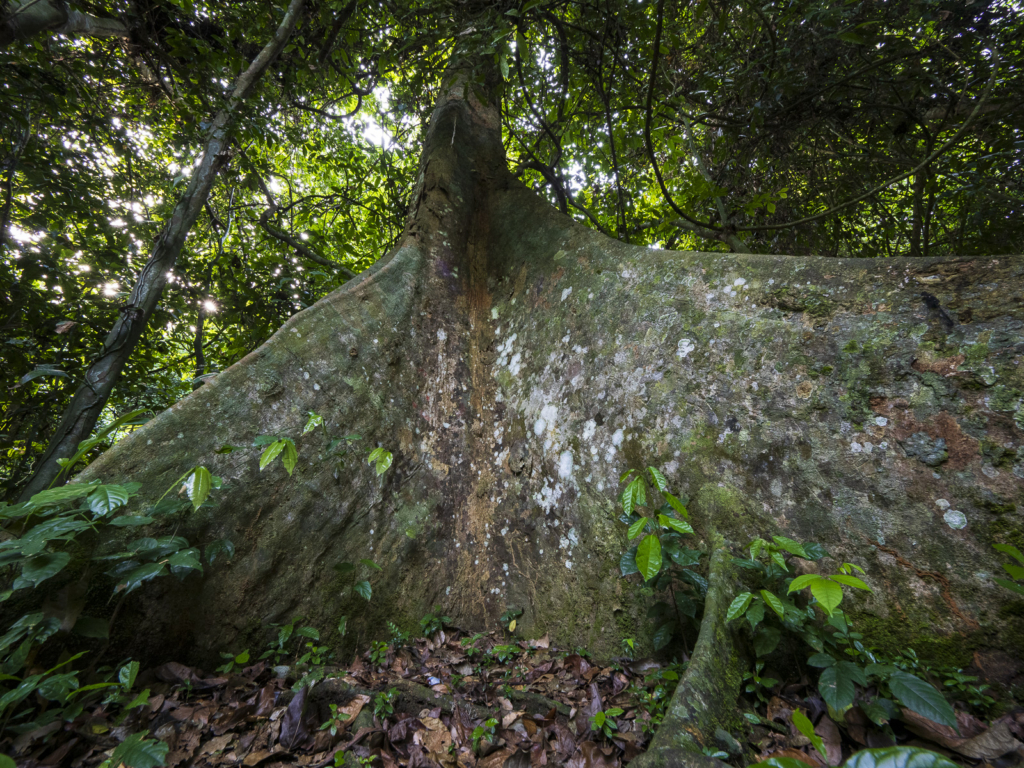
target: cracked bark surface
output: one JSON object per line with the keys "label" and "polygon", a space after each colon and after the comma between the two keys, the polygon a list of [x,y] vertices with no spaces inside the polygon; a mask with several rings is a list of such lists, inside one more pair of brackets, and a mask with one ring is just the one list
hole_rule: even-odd
{"label": "cracked bark surface", "polygon": [[[455,85],[438,102],[426,139],[419,182],[404,238],[392,254],[321,302],[289,320],[265,345],[122,441],[87,469],[81,478],[141,482],[152,500],[191,465],[203,464],[226,480],[213,505],[174,525],[195,544],[231,537],[238,555],[180,583],[153,583],[128,599],[115,643],[140,655],[203,662],[222,650],[265,646],[267,625],[300,616],[325,629],[349,615],[349,644],[384,637],[386,620],[409,628],[435,604],[463,628],[492,626],[510,604],[525,609],[518,623],[526,637],[550,633],[562,646],[587,645],[598,657],[615,655],[624,636],[651,647],[642,585],[620,578],[617,562],[628,544],[617,514],[618,477],[626,467],[658,466],[689,504],[699,544],[712,554],[712,583],[701,647],[648,763],[703,764],[709,760],[691,750],[732,704],[741,671],[721,664],[737,652],[722,620],[731,578],[724,546],[775,533],[823,543],[831,554],[824,566],[847,560],[863,566],[875,593],[846,598],[854,622],[868,635],[912,644],[916,636],[985,653],[1020,653],[1021,619],[998,613],[1009,601],[989,580],[999,567],[990,544],[1021,535],[1024,500],[1024,304],[1024,260],[1016,256],[946,260],[855,260],[661,251],[622,244],[572,222],[513,178],[506,168],[497,109]],[[310,411],[321,414],[334,437],[355,433],[394,452],[395,464],[380,481],[362,461],[337,465],[320,430],[298,437]],[[291,478],[278,463],[260,473],[258,447],[220,456],[224,444],[248,446],[260,433],[294,437],[300,460]],[[950,459],[937,469],[906,454],[901,444],[917,432],[946,439]],[[367,604],[333,566],[362,558],[381,564]],[[944,575],[946,586],[922,578],[902,563]],[[691,706],[703,695],[703,715]]]}

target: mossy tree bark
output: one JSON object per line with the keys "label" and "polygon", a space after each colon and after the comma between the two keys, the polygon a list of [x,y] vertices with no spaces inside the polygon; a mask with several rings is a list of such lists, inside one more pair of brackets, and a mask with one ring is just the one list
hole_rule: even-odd
{"label": "mossy tree bark", "polygon": [[[676,492],[689,496],[699,541],[712,553],[718,540],[744,545],[752,536],[776,533],[824,543],[834,560],[863,565],[874,594],[847,597],[854,615],[876,638],[949,649],[1011,650],[1024,634],[1000,611],[1009,601],[989,580],[999,567],[990,544],[1022,538],[1024,444],[1024,260],[1018,257],[869,261],[661,251],[623,244],[574,223],[516,181],[506,169],[497,108],[455,85],[440,99],[426,138],[418,187],[402,244],[366,274],[292,319],[264,346],[118,444],[88,469],[84,479],[137,480],[155,496],[190,466],[204,464],[227,481],[212,507],[190,517],[179,530],[199,542],[228,537],[238,546],[235,559],[175,584],[154,582],[128,600],[121,630],[135,653],[208,660],[222,650],[263,647],[268,624],[302,616],[323,630],[350,616],[350,642],[382,637],[386,619],[408,628],[435,604],[464,627],[492,627],[509,604],[525,609],[517,629],[612,656],[625,636],[650,644],[641,586],[618,575],[626,534],[617,519],[618,476],[628,467],[659,466]],[[355,433],[394,452],[395,464],[379,481],[362,461],[338,465],[321,430],[298,436],[310,410],[322,415],[334,437]],[[290,478],[279,463],[260,473],[258,447],[219,456],[223,444],[249,446],[260,433],[292,436],[299,447],[299,464]],[[382,565],[367,604],[333,566],[363,558]],[[948,458],[936,467],[922,462],[917,445],[944,439]]]}

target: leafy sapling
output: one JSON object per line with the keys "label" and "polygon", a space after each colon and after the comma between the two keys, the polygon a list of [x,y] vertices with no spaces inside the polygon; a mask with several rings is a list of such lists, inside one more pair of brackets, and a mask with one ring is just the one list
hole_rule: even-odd
{"label": "leafy sapling", "polygon": [[494,718],[488,718],[483,724],[474,728],[472,735],[472,747],[475,752],[479,752],[480,743],[483,738],[490,742],[494,739],[498,720]]}
{"label": "leafy sapling", "polygon": [[395,687],[388,690],[380,692],[375,696],[374,703],[374,715],[381,721],[393,714],[394,710],[394,705],[398,696],[398,691]]}
{"label": "leafy sapling", "polygon": [[617,721],[613,719],[625,713],[623,709],[614,707],[604,711],[600,710],[590,717],[590,728],[596,734],[601,734],[607,740],[611,740],[614,734],[618,729]]}
{"label": "leafy sapling", "polygon": [[338,711],[338,704],[330,704],[330,718],[320,726],[319,730],[329,730],[331,736],[336,736],[339,731],[342,730],[347,720],[351,719],[351,715],[347,713]]}
{"label": "leafy sapling", "polygon": [[439,605],[434,607],[433,612],[428,612],[419,622],[424,637],[431,637],[443,629],[445,625],[450,624],[451,620],[449,617],[441,615],[441,608]]}

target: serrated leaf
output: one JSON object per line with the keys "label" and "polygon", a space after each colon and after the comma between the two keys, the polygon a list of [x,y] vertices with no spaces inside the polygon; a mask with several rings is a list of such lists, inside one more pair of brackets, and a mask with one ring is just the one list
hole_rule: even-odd
{"label": "serrated leaf", "polygon": [[761,589],[760,594],[765,602],[780,618],[784,618],[785,609],[781,600],[770,591]]}
{"label": "serrated leaf", "polygon": [[130,735],[112,751],[110,762],[113,767],[123,764],[129,768],[157,768],[164,765],[169,746],[166,742],[146,738],[148,730]]}
{"label": "serrated leaf", "polygon": [[213,483],[211,474],[207,468],[198,465],[192,473],[186,482],[186,486],[187,494],[193,506],[193,510],[198,510],[202,504],[208,497]]}
{"label": "serrated leaf", "polygon": [[276,440],[267,446],[262,453],[259,464],[260,471],[264,470],[284,449],[285,444],[283,440]]}
{"label": "serrated leaf", "polygon": [[668,645],[672,638],[674,626],[670,621],[660,625],[652,637],[652,643],[655,650],[660,651]]}
{"label": "serrated leaf", "polygon": [[658,520],[661,525],[677,532],[687,534],[693,534],[693,529],[688,522],[681,520],[674,519],[662,514],[658,516]]}
{"label": "serrated leaf", "polygon": [[652,479],[653,485],[661,492],[665,492],[668,486],[667,480],[663,473],[654,467],[648,467],[648,471]]}
{"label": "serrated leaf", "polygon": [[744,592],[735,597],[727,611],[727,623],[743,615],[749,606],[753,598],[752,592]]}
{"label": "serrated leaf", "polygon": [[646,517],[641,517],[631,524],[628,529],[628,537],[631,541],[639,536],[643,532],[648,520]]}
{"label": "serrated leaf", "polygon": [[898,670],[889,677],[888,684],[893,696],[900,700],[907,708],[937,723],[957,729],[958,725],[953,709],[940,692],[927,682],[902,670]]}
{"label": "serrated leaf", "polygon": [[883,748],[860,750],[850,757],[845,764],[845,768],[955,768],[956,764],[941,755],[924,749],[908,747],[889,747]]}
{"label": "serrated leaf", "polygon": [[95,515],[102,517],[111,513],[128,501],[129,495],[126,489],[118,485],[101,485],[87,497],[87,503],[90,509]]}
{"label": "serrated leaf", "polygon": [[660,540],[654,534],[649,534],[640,543],[637,549],[636,562],[640,573],[645,581],[649,581],[660,571],[662,564],[662,552]]}
{"label": "serrated leaf", "polygon": [[355,584],[354,588],[357,594],[364,598],[367,602],[372,598],[372,587],[368,581],[361,581]]}

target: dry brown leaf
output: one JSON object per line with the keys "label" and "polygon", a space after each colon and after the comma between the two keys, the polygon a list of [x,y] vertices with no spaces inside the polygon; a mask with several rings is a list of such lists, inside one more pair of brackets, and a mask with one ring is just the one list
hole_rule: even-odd
{"label": "dry brown leaf", "polygon": [[769,755],[762,755],[762,759],[769,757],[774,757],[778,758],[787,757],[798,760],[806,764],[812,768],[822,768],[823,764],[818,758],[814,756],[797,749],[790,748],[773,752]]}
{"label": "dry brown leaf", "polygon": [[828,765],[832,766],[838,766],[842,761],[841,736],[840,732],[835,722],[830,719],[828,715],[823,715],[814,728],[817,735],[821,737],[825,747]]}
{"label": "dry brown leaf", "polygon": [[214,737],[206,742],[200,747],[199,754],[202,755],[212,754],[218,752],[222,752],[227,746],[235,738],[235,734],[226,734]]}
{"label": "dry brown leaf", "polygon": [[477,763],[477,768],[502,768],[507,760],[512,756],[514,750],[507,748],[503,748],[495,751],[486,756],[479,759]]}
{"label": "dry brown leaf", "polygon": [[531,649],[548,649],[550,646],[549,634],[545,634],[542,638],[529,640],[528,644]]}

